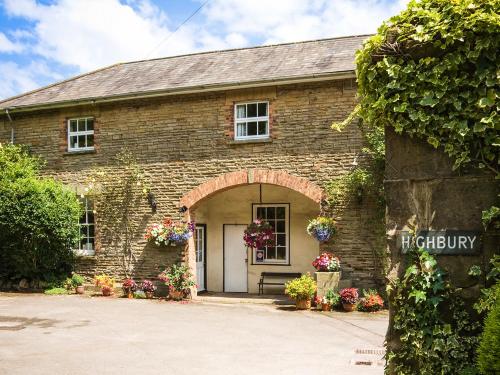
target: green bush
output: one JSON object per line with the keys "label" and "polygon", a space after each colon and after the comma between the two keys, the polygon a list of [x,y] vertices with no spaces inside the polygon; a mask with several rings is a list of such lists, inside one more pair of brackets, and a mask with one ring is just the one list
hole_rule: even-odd
{"label": "green bush", "polygon": [[72,270],[74,255],[71,249],[78,239],[79,231],[80,204],[75,194],[53,179],[39,177],[39,171],[42,166],[40,160],[29,155],[27,149],[20,146],[8,145],[0,147],[0,225],[0,278],[39,280],[52,282],[65,279]]}
{"label": "green bush", "polygon": [[482,374],[488,375],[491,374],[500,374],[500,288],[496,288],[496,293],[497,295],[496,302],[492,310],[489,312],[485,321],[484,330],[481,337],[478,352],[478,366]]}
{"label": "green bush", "polygon": [[311,299],[314,295],[317,289],[316,283],[312,277],[308,274],[300,276],[302,277],[294,279],[285,284],[285,293],[291,298],[297,300],[307,299]]}

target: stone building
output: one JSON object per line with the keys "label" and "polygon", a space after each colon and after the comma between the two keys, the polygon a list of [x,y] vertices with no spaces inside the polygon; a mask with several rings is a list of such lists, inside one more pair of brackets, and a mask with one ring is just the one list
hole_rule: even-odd
{"label": "stone building", "polygon": [[[83,185],[93,168],[110,166],[115,155],[125,148],[135,156],[149,182],[151,195],[156,202],[156,211],[144,198],[134,208],[135,222],[138,228],[132,239],[132,277],[154,277],[164,265],[183,260],[188,263],[196,274],[200,290],[236,292],[256,292],[258,279],[262,271],[297,272],[314,272],[311,261],[323,250],[330,250],[341,257],[345,277],[358,286],[373,286],[377,273],[373,245],[373,234],[366,224],[372,209],[369,203],[345,207],[338,218],[339,234],[331,243],[321,245],[306,233],[307,222],[325,209],[325,185],[331,180],[347,172],[357,163],[363,144],[363,137],[355,123],[342,133],[330,129],[332,122],[342,120],[351,112],[356,102],[354,54],[367,36],[355,36],[304,42],[203,53],[118,64],[85,74],[0,102],[0,143],[28,144],[33,153],[48,161],[44,172],[71,186],[79,194],[84,194]],[[94,216],[90,200],[84,199],[87,209],[82,221],[82,238],[79,250],[78,270],[88,276],[103,272],[124,277],[122,248],[99,230],[99,209]],[[197,224],[195,235],[185,247],[158,248],[144,240],[145,227],[166,217],[177,219],[194,219]],[[255,253],[245,248],[242,238],[244,228],[257,216],[264,217],[275,225],[276,245],[265,250],[263,262],[257,259]],[[122,171],[112,169],[118,181]]]}

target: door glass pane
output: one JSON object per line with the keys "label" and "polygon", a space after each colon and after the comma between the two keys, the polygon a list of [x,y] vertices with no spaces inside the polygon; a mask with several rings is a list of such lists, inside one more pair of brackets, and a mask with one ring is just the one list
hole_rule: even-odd
{"label": "door glass pane", "polygon": [[267,103],[259,103],[258,106],[258,115],[259,117],[263,116],[267,116]]}
{"label": "door glass pane", "polygon": [[247,125],[247,136],[256,136],[257,134],[257,122],[248,122]]}
{"label": "door glass pane", "polygon": [[251,104],[247,104],[247,117],[257,117],[257,103],[253,103]]}
{"label": "door glass pane", "polygon": [[237,118],[245,118],[246,116],[246,105],[237,105]]}

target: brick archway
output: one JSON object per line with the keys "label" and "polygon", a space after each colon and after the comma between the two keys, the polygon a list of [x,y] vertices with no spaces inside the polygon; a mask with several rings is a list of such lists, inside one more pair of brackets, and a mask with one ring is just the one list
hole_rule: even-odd
{"label": "brick archway", "polygon": [[198,186],[183,196],[180,201],[180,207],[185,206],[188,208],[193,208],[204,199],[222,191],[238,186],[252,184],[270,184],[285,187],[303,194],[310,199],[320,204],[323,197],[323,191],[320,187],[304,178],[292,175],[282,170],[256,169],[249,169],[227,173],[212,179]]}

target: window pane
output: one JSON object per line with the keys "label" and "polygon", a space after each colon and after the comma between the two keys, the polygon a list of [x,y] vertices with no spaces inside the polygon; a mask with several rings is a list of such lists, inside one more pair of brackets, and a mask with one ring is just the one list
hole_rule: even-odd
{"label": "window pane", "polygon": [[72,132],[76,132],[77,130],[77,121],[75,120],[70,120],[70,131]]}
{"label": "window pane", "polygon": [[87,214],[88,220],[88,224],[93,224],[94,222],[94,214],[92,210],[90,212],[89,210]]}
{"label": "window pane", "polygon": [[274,219],[276,216],[276,208],[274,207],[267,207],[267,218],[270,219]]}
{"label": "window pane", "polygon": [[258,207],[257,210],[257,215],[256,215],[258,219],[261,219],[265,218],[265,208],[263,207]]}
{"label": "window pane", "polygon": [[257,134],[257,122],[248,122],[247,125],[247,136],[256,136]]}
{"label": "window pane", "polygon": [[88,229],[87,225],[81,225],[80,228],[80,236],[83,237],[88,237]]}
{"label": "window pane", "polygon": [[85,131],[85,121],[86,123],[85,119],[79,119],[78,122],[78,131]]}
{"label": "window pane", "polygon": [[281,233],[285,233],[285,221],[277,221],[276,226],[276,232]]}
{"label": "window pane", "polygon": [[94,129],[94,120],[92,119],[87,119],[87,126],[86,130],[90,131]]}
{"label": "window pane", "polygon": [[276,251],[275,247],[267,247],[266,252],[266,259],[276,259]]}
{"label": "window pane", "polygon": [[276,237],[276,245],[279,246],[286,246],[286,235],[284,234],[277,234]]}
{"label": "window pane", "polygon": [[275,216],[279,219],[285,219],[285,207],[277,207],[276,210],[277,216]]}
{"label": "window pane", "polygon": [[271,227],[273,232],[275,232],[275,221],[273,220],[268,220],[269,223]]}
{"label": "window pane", "polygon": [[70,148],[77,148],[78,146],[77,139],[79,138],[76,136],[71,136],[70,139]]}
{"label": "window pane", "polygon": [[83,135],[79,136],[78,137],[78,147],[85,147],[85,138],[87,138]]}
{"label": "window pane", "polygon": [[258,133],[259,135],[263,135],[267,134],[267,122],[265,121],[259,121],[258,124]]}
{"label": "window pane", "polygon": [[88,226],[89,230],[88,232],[89,236],[89,237],[93,237],[95,236],[94,231],[94,225],[90,225]]}
{"label": "window pane", "polygon": [[246,136],[246,123],[238,123],[237,126],[237,136]]}
{"label": "window pane", "polygon": [[237,105],[237,118],[245,118],[246,116],[246,105]]}
{"label": "window pane", "polygon": [[87,147],[93,147],[94,145],[94,135],[92,134],[88,135],[87,136]]}
{"label": "window pane", "polygon": [[94,238],[89,238],[88,241],[87,249],[89,250],[93,250],[94,248],[94,240],[95,242]]}
{"label": "window pane", "polygon": [[267,103],[259,103],[258,106],[258,116],[267,116]]}
{"label": "window pane", "polygon": [[286,258],[286,247],[277,247],[277,259],[281,260],[285,260]]}
{"label": "window pane", "polygon": [[253,103],[251,104],[247,104],[247,117],[257,117],[257,103]]}

